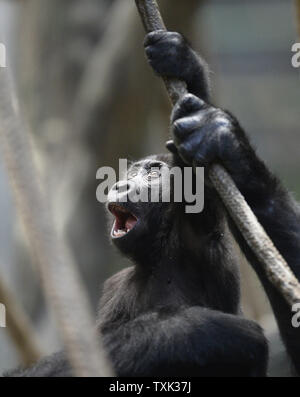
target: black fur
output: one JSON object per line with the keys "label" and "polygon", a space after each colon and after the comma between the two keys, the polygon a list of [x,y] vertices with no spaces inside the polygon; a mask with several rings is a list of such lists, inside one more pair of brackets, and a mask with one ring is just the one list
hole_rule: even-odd
{"label": "black fur", "polygon": [[[117,247],[132,260],[133,266],[118,273],[106,281],[100,307],[98,327],[118,376],[265,376],[268,354],[267,344],[261,328],[241,315],[238,265],[240,259],[233,246],[231,230],[259,276],[272,304],[285,344],[297,371],[300,372],[300,328],[291,328],[291,314],[288,306],[267,280],[260,264],[253,257],[242,238],[228,219],[226,212],[216,193],[207,181],[205,188],[205,207],[203,212],[198,214],[185,214],[184,203],[127,203],[122,205],[139,219],[136,226],[123,237],[112,239]],[[298,206],[256,155],[240,125],[230,113],[209,105],[209,86],[206,66],[179,34],[170,32],[156,32],[148,35],[145,41],[146,53],[150,63],[156,72],[165,76],[183,79],[186,83],[190,93],[180,100],[174,108],[171,119],[172,133],[175,144],[173,154],[150,157],[132,165],[131,170],[142,171],[147,176],[150,166],[165,167],[191,165],[209,167],[212,163],[219,162],[225,166],[261,223],[268,233],[299,279],[300,275],[300,216]],[[65,375],[71,373],[63,354],[42,362],[32,369],[13,373],[14,376]],[[121,185],[116,185],[117,192],[121,195]]]}
{"label": "black fur", "polygon": [[146,37],[144,42],[145,50],[149,63],[157,74],[168,77],[178,78],[186,82],[188,91],[197,96],[201,97],[203,100],[208,101],[210,96],[209,74],[209,70],[206,63],[189,45],[186,39],[180,34],[176,32],[156,31],[148,34]]}

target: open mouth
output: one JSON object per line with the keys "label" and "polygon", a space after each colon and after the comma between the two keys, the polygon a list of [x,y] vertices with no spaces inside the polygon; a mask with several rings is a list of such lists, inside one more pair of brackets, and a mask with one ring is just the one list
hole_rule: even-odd
{"label": "open mouth", "polygon": [[112,204],[111,202],[108,206],[108,210],[114,215],[115,219],[112,229],[111,235],[115,238],[119,238],[124,236],[128,233],[133,229],[137,222],[137,218],[128,210],[122,206],[117,204]]}

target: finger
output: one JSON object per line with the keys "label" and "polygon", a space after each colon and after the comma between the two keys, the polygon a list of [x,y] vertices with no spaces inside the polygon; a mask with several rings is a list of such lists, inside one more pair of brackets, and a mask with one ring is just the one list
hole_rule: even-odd
{"label": "finger", "polygon": [[156,48],[152,46],[149,46],[145,47],[145,53],[148,59],[150,60],[154,58],[155,53],[157,53],[156,49],[154,49]]}
{"label": "finger", "polygon": [[218,123],[212,123],[195,130],[187,139],[182,142],[177,146],[178,152],[184,161],[195,164],[201,166],[207,166],[213,162],[220,157],[219,148],[226,144],[226,131],[219,130],[217,133]]}
{"label": "finger", "polygon": [[157,30],[147,34],[144,41],[144,47],[150,46],[163,39],[170,33],[164,30]]}
{"label": "finger", "polygon": [[168,140],[165,145],[168,150],[172,153],[177,155],[178,153],[177,148],[173,140]]}
{"label": "finger", "polygon": [[190,164],[192,164],[194,159],[201,144],[204,138],[199,132],[198,130],[195,130],[189,138],[177,146],[178,153],[185,163]]}
{"label": "finger", "polygon": [[201,118],[197,112],[196,114],[185,117],[179,119],[174,122],[172,128],[175,139],[175,140],[179,142],[183,140],[189,135],[196,129],[200,128],[202,124],[201,122]]}
{"label": "finger", "polygon": [[216,161],[221,159],[221,154],[220,152],[223,146],[228,146],[226,143],[228,135],[225,129],[219,127],[218,123],[214,123],[202,128],[201,134],[202,138],[195,153],[194,158],[194,164],[201,166],[207,166]]}
{"label": "finger", "polygon": [[172,123],[176,120],[185,116],[189,114],[190,113],[195,112],[200,110],[205,107],[205,102],[194,95],[189,93],[185,95],[176,103],[176,104],[173,110],[171,120]]}

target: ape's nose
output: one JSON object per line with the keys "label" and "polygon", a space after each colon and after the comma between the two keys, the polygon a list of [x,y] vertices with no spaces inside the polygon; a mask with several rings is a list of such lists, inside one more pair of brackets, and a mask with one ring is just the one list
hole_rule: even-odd
{"label": "ape's nose", "polygon": [[131,189],[131,185],[127,182],[129,181],[119,181],[113,185],[112,189],[121,194],[124,193],[129,193]]}
{"label": "ape's nose", "polygon": [[120,181],[114,184],[109,192],[108,197],[108,201],[111,202],[125,202],[129,201],[136,202],[140,199],[136,196],[141,192],[139,188],[133,180],[127,181],[129,180],[120,180]]}

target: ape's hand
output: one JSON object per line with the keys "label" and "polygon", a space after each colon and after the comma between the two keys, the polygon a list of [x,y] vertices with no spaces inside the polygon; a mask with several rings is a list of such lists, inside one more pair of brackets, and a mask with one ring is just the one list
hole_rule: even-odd
{"label": "ape's hand", "polygon": [[156,73],[162,76],[167,77],[176,78],[184,81],[187,85],[188,91],[207,101],[209,98],[209,87],[208,68],[206,64],[189,45],[182,35],[178,33],[159,30],[147,35],[144,42],[145,50],[148,61]]}
{"label": "ape's hand", "polygon": [[227,112],[207,104],[205,102],[191,94],[186,94],[183,98],[179,100],[173,110],[171,121],[173,137],[175,146],[167,145],[168,149],[174,152],[175,147],[179,155],[187,165],[208,166],[214,163],[220,163],[227,169],[242,192],[246,193],[250,191],[260,196],[263,192],[262,188],[271,181],[272,177],[251,146],[247,137],[235,118]]}
{"label": "ape's hand", "polygon": [[207,166],[215,162],[221,162],[230,169],[234,168],[242,159],[249,145],[237,122],[231,115],[224,111],[215,107],[208,105],[203,101],[191,94],[187,94],[179,100],[173,110],[171,120],[174,142],[181,157],[186,164],[195,164],[201,166]]}

